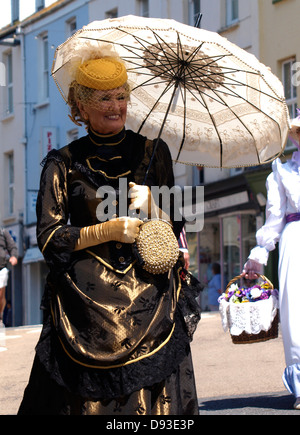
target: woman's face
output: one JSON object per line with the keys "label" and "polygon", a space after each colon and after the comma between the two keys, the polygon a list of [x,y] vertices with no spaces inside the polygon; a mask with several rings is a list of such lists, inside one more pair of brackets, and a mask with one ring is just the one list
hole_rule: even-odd
{"label": "woman's face", "polygon": [[88,104],[85,105],[78,101],[78,106],[82,116],[87,121],[89,121],[91,128],[99,134],[114,134],[119,132],[125,125],[127,113],[128,91],[126,91],[124,87],[121,87],[116,89],[105,91],[96,90],[93,95]]}

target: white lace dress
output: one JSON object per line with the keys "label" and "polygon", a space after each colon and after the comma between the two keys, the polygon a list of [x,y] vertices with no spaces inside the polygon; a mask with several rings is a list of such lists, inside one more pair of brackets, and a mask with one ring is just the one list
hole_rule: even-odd
{"label": "white lace dress", "polygon": [[292,159],[283,164],[278,158],[273,164],[272,171],[267,180],[268,199],[266,210],[266,224],[256,233],[257,245],[251,252],[249,258],[263,264],[267,264],[269,251],[275,250],[275,245],[279,240],[279,303],[282,333],[285,353],[286,367],[283,376],[283,380],[286,387],[296,397],[300,397],[300,279],[299,272],[300,266],[299,262],[300,256],[300,221],[286,223],[286,216],[295,213],[300,213],[300,151],[293,153]]}

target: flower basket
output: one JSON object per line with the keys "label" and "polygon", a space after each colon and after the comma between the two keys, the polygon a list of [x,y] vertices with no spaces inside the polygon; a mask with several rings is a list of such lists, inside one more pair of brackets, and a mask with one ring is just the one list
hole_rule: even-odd
{"label": "flower basket", "polygon": [[245,344],[259,342],[273,339],[278,337],[278,325],[279,321],[278,306],[278,291],[274,289],[273,285],[264,275],[259,275],[262,282],[248,288],[244,287],[239,287],[234,283],[243,276],[239,275],[231,280],[228,284],[225,292],[219,299],[219,306],[224,332],[229,329],[233,344]]}

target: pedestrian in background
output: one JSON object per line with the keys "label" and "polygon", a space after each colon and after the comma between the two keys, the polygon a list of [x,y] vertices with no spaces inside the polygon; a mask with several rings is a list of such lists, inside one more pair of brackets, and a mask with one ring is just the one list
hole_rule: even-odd
{"label": "pedestrian in background", "polygon": [[219,306],[218,299],[220,296],[222,292],[221,287],[221,271],[219,263],[213,263],[212,268],[213,278],[209,281],[208,286],[208,297],[209,307],[210,311],[217,311],[219,310]]}
{"label": "pedestrian in background", "polygon": [[[266,224],[256,233],[257,246],[252,250],[244,267],[243,274],[247,279],[256,279],[262,272],[263,265],[267,265],[269,251],[275,250],[275,245],[279,240],[279,303],[281,326],[285,355],[286,367],[283,376],[283,381],[289,392],[295,396],[294,408],[300,410],[300,300],[299,277],[298,273],[300,250],[300,150],[293,153],[292,159],[283,164],[279,158],[273,162],[272,171],[267,180],[268,199],[266,209]],[[291,137],[300,149],[300,111],[298,117],[292,121]]]}
{"label": "pedestrian in background", "polygon": [[10,234],[6,229],[0,228],[0,326],[4,326],[3,319],[3,315],[6,304],[6,288],[8,280],[9,275],[9,271],[7,267],[7,261],[14,267],[17,263],[17,247],[13,239]]}

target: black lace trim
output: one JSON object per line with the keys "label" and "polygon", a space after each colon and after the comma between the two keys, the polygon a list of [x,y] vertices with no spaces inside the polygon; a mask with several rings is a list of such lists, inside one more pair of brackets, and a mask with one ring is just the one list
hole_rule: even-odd
{"label": "black lace trim", "polygon": [[80,235],[80,229],[82,228],[66,225],[57,230],[51,238],[44,252],[43,253],[45,260],[51,271],[55,272],[55,275],[68,270],[71,265],[71,258],[77,241]]}
{"label": "black lace trim", "polygon": [[189,341],[181,315],[177,312],[175,318],[176,322],[176,326],[170,341],[161,349],[156,354],[129,365],[117,368],[104,370],[87,368],[72,361],[64,352],[52,325],[51,315],[49,315],[45,322],[41,337],[36,349],[37,356],[51,378],[61,386],[64,387],[72,393],[88,398],[97,400],[115,398],[125,395],[127,395],[144,387],[149,387],[163,380],[170,375],[190,352]]}

